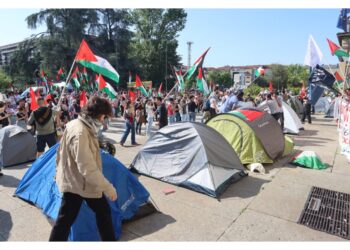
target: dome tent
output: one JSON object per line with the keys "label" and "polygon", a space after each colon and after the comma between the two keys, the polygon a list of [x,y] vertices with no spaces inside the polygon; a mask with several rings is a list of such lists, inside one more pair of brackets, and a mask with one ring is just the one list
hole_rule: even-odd
{"label": "dome tent", "polygon": [[[57,218],[61,202],[61,195],[54,179],[56,172],[56,152],[59,145],[58,143],[40,157],[33,164],[28,170],[18,185],[15,194],[15,196],[32,203],[41,209],[45,215],[54,220]],[[112,156],[101,150],[101,155],[104,175],[116,188],[118,195],[118,199],[113,202],[108,200],[112,214],[112,220],[115,231],[116,238],[119,238],[121,234],[121,225],[122,221],[132,219],[141,207],[148,202],[149,193],[142,185],[130,172],[125,166]],[[69,240],[74,241],[96,241],[100,240],[94,212],[88,206],[84,201],[78,215],[70,230]]]}
{"label": "dome tent", "polygon": [[11,166],[17,165],[23,163],[32,161],[36,159],[36,141],[32,134],[28,132],[22,128],[14,125],[11,125],[0,129],[0,166],[6,167]]}
{"label": "dome tent", "polygon": [[213,197],[218,197],[226,188],[232,182],[238,180],[245,175],[244,168],[241,163],[235,152],[223,137],[213,129],[202,124],[196,123],[177,123],[165,127],[161,129],[152,137],[147,142],[141,149],[131,164],[131,168],[138,173],[148,176],[170,183],[197,191]]}
{"label": "dome tent", "polygon": [[270,115],[262,111],[255,109],[241,109],[239,110],[220,114],[207,121],[207,125],[211,127],[223,135],[223,136],[235,151],[243,164],[260,163],[272,163],[277,159],[290,153],[293,149],[293,143],[289,138],[285,138],[277,121]]}

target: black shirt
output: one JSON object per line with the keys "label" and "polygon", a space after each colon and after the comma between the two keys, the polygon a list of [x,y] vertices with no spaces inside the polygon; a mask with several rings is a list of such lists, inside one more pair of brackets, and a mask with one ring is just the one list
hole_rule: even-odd
{"label": "black shirt", "polygon": [[162,103],[158,108],[157,114],[158,112],[159,116],[159,128],[161,128],[168,125],[168,122],[167,111],[166,107],[164,103]]}
{"label": "black shirt", "polygon": [[[9,125],[9,119],[7,118],[1,120],[2,127],[5,127]],[[0,115],[1,117],[5,117],[7,114],[5,110],[2,114],[1,112]]]}
{"label": "black shirt", "polygon": [[190,103],[188,105],[188,112],[195,112],[195,111],[197,107],[196,103],[194,101],[190,101]]}

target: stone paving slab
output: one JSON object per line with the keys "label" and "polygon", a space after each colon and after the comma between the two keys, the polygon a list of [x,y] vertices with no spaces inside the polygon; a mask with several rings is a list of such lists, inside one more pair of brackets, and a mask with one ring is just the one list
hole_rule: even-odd
{"label": "stone paving slab", "polygon": [[311,229],[307,227],[285,220],[269,215],[248,209],[247,209],[222,236],[218,241],[342,241],[343,239],[335,236]]}

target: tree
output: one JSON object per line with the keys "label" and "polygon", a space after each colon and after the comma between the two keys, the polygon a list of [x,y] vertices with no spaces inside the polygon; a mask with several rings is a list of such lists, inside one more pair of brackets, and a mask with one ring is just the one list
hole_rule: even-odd
{"label": "tree", "polygon": [[266,79],[268,82],[272,82],[274,90],[275,89],[281,90],[283,88],[287,88],[288,79],[288,75],[287,71],[286,66],[285,66],[278,64],[273,64],[269,66],[269,68],[271,72],[270,76],[267,76]]}
{"label": "tree", "polygon": [[181,58],[177,55],[176,50],[178,46],[178,42],[176,39],[185,26],[187,14],[183,9],[136,9],[131,12],[132,21],[136,31],[132,41],[132,59],[138,67],[133,70],[141,74],[143,79],[151,80],[155,83],[165,82],[165,79],[168,79],[172,72],[171,66],[178,66]]}
{"label": "tree", "polygon": [[0,69],[0,88],[3,89],[8,88],[11,83],[11,79],[10,78],[4,71]]}
{"label": "tree", "polygon": [[216,85],[217,84],[221,85],[219,86],[225,86],[223,87],[228,88],[232,87],[233,83],[232,82],[231,76],[229,71],[210,71],[208,75],[208,81],[209,83],[212,82]]}
{"label": "tree", "polygon": [[293,87],[301,86],[302,84],[302,82],[307,82],[309,75],[309,71],[308,67],[303,66],[298,64],[287,65],[288,82],[288,86]]}
{"label": "tree", "polygon": [[35,70],[39,67],[41,59],[40,54],[36,48],[35,41],[31,40],[27,40],[20,45],[19,50],[16,51],[10,59],[9,64],[4,67],[7,74],[11,77],[14,82],[20,82],[22,85],[26,82],[31,82],[33,79],[33,74]]}

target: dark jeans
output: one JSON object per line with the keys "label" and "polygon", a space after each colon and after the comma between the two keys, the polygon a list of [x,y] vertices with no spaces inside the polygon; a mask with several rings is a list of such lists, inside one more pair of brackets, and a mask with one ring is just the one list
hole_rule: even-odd
{"label": "dark jeans", "polygon": [[282,112],[280,113],[279,114],[279,119],[282,130],[283,132],[284,128],[284,113]]}
{"label": "dark jeans", "polygon": [[121,140],[120,143],[124,144],[131,130],[131,143],[134,144],[136,143],[135,138],[135,127],[134,123],[130,123],[130,121],[128,120],[126,120],[125,125],[125,130]]}
{"label": "dark jeans", "polygon": [[142,124],[143,123],[139,122],[136,124],[136,133],[141,134],[141,130]]}
{"label": "dark jeans", "polygon": [[311,113],[309,112],[304,111],[302,115],[302,118],[301,120],[304,124],[306,117],[308,119],[308,123],[311,123]]}
{"label": "dark jeans", "polygon": [[46,143],[50,148],[55,145],[57,141],[56,134],[57,133],[51,133],[53,134],[43,135],[37,135],[37,152],[39,152],[41,153],[45,151]]}
{"label": "dark jeans", "polygon": [[101,198],[85,198],[73,193],[65,192],[67,193],[63,193],[61,206],[60,208],[58,217],[54,227],[53,228],[50,235],[49,241],[67,241],[70,231],[70,229],[76,218],[80,210],[81,205],[84,199],[87,204],[94,212],[96,216],[96,220],[101,239],[104,241],[116,241],[112,220],[110,208],[106,199],[103,195]]}

